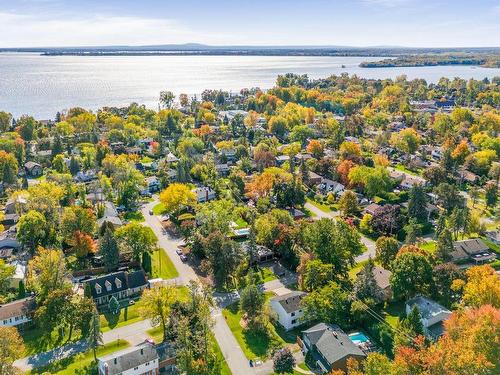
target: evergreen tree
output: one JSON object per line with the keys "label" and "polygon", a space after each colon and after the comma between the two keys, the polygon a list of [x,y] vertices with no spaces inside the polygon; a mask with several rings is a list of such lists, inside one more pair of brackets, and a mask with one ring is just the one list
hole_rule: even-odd
{"label": "evergreen tree", "polygon": [[436,250],[436,254],[439,259],[444,262],[450,260],[450,254],[453,250],[453,242],[451,232],[446,228],[439,234],[438,238]]}
{"label": "evergreen tree", "polygon": [[89,333],[87,339],[87,343],[89,347],[93,350],[94,360],[97,361],[97,350],[98,346],[103,344],[102,334],[100,328],[100,323],[99,314],[96,309],[94,309],[89,328]]}
{"label": "evergreen tree", "polygon": [[120,309],[120,305],[116,297],[112,296],[113,297],[109,300],[108,307],[110,313],[115,314],[115,315],[119,313]]}
{"label": "evergreen tree", "polygon": [[99,254],[103,257],[103,261],[105,265],[108,269],[114,269],[118,266],[119,260],[119,250],[117,242],[115,238],[114,234],[108,226],[105,230],[99,241]]}
{"label": "evergreen tree", "polygon": [[54,143],[52,149],[52,156],[56,156],[57,155],[63,153],[63,146],[62,141],[59,135],[57,133],[54,140]]}
{"label": "evergreen tree", "polygon": [[417,238],[421,233],[421,228],[420,224],[418,224],[416,219],[412,218],[404,228],[404,229],[406,233],[405,243],[408,244],[415,244],[417,240]]}
{"label": "evergreen tree", "polygon": [[70,164],[69,168],[70,172],[72,175],[76,175],[80,170],[80,164],[76,158],[72,156],[70,160]]}
{"label": "evergreen tree", "polygon": [[420,185],[416,185],[411,189],[409,193],[408,212],[409,217],[417,220],[420,222],[426,221],[427,217],[427,200],[428,202],[427,196],[424,190]]}
{"label": "evergreen tree", "polygon": [[305,161],[302,161],[300,165],[300,175],[301,173],[302,181],[306,184],[307,184],[309,179],[309,170],[307,164],[306,165]]}

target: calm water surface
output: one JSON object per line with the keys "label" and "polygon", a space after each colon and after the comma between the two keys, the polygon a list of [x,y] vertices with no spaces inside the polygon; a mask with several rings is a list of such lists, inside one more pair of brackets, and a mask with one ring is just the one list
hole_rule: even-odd
{"label": "calm water surface", "polygon": [[277,75],[289,72],[309,75],[312,79],[346,72],[367,78],[392,78],[405,73],[409,79],[423,78],[430,82],[437,82],[441,76],[482,79],[500,76],[500,70],[466,66],[440,67],[388,68],[367,69],[358,67],[360,62],[370,60],[363,57],[278,57],[256,56],[144,56],[98,57],[58,56],[50,57],[26,53],[0,53],[0,110],[6,110],[17,116],[28,113],[40,119],[53,118],[56,112],[75,106],[96,109],[102,106],[121,106],[135,101],[156,109],[160,90],[169,90],[175,93],[199,94],[205,89],[222,89],[234,92],[246,87],[270,88],[274,85]]}

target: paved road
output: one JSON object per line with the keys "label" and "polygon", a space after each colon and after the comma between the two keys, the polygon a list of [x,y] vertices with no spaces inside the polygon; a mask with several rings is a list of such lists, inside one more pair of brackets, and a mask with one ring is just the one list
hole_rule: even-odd
{"label": "paved road", "polygon": [[[368,260],[369,257],[375,258],[376,254],[375,249],[375,242],[372,240],[366,237],[360,233],[361,237],[361,242],[365,245],[367,250],[362,254],[355,258],[356,263],[359,263]],[[335,219],[341,215],[338,211],[325,212],[321,210],[312,204],[308,202],[305,204],[305,208],[312,212],[316,215],[313,219],[319,220],[317,219],[326,218]]]}

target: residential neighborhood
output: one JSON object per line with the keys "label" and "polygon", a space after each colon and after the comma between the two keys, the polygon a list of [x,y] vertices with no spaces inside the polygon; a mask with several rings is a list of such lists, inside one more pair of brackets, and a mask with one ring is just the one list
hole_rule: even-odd
{"label": "residential neighborhood", "polygon": [[90,110],[77,107],[59,111],[50,121],[0,112],[0,167],[2,183],[2,232],[0,236],[0,344],[10,349],[3,374],[237,374],[494,374],[499,369],[498,336],[500,300],[498,190],[500,178],[500,147],[499,80],[440,79],[436,84],[415,79],[377,80],[345,75],[316,79],[290,74],[278,76],[275,87],[265,91],[255,88],[235,93],[207,89],[200,97],[161,92],[158,111],[139,104]]}

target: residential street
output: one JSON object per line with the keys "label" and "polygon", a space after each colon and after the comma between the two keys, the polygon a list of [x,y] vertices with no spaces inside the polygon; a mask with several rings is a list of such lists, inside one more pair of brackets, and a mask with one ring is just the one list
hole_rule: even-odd
{"label": "residential street", "polygon": [[[365,261],[369,259],[369,257],[375,258],[376,253],[375,252],[375,242],[372,240],[366,237],[360,233],[361,238],[361,242],[365,245],[367,249],[364,253],[360,255],[355,258],[356,262],[359,263]],[[308,202],[305,204],[305,208],[312,212],[316,215],[313,219],[319,220],[317,219],[325,218],[336,219],[341,214],[337,211],[325,212],[321,210],[312,204]]]}

